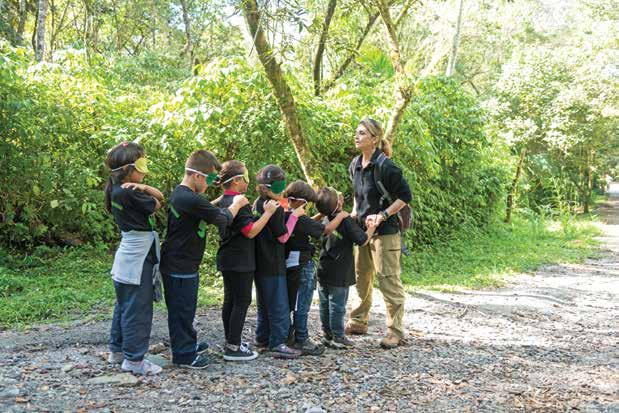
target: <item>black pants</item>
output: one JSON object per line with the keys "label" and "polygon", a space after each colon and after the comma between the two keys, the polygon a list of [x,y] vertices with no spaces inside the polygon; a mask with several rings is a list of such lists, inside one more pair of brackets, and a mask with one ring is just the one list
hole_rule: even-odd
{"label": "black pants", "polygon": [[223,271],[224,289],[224,300],[222,308],[222,317],[224,328],[226,342],[233,345],[241,345],[242,332],[246,317],[247,311],[252,299],[252,288],[254,276],[254,272],[239,272]]}
{"label": "black pants", "polygon": [[196,311],[198,294],[199,278],[197,274],[192,278],[179,278],[164,274],[163,279],[166,305],[168,310],[168,325],[173,359],[173,363],[178,364],[191,364],[197,356],[197,333],[193,326]]}

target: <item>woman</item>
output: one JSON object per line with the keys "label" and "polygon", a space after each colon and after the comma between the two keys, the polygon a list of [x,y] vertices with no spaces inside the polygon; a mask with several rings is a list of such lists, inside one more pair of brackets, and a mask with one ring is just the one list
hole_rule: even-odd
{"label": "woman", "polygon": [[[346,334],[366,334],[372,300],[373,278],[377,275],[379,288],[383,295],[387,310],[387,333],[380,343],[383,348],[395,348],[400,344],[404,335],[403,322],[405,295],[400,275],[401,236],[397,212],[412,200],[410,189],[399,168],[390,160],[391,150],[389,143],[383,137],[383,131],[379,123],[372,119],[366,118],[359,123],[355,135],[355,146],[361,154],[354,159],[350,166],[350,173],[354,190],[354,206],[352,215],[365,230],[371,221],[378,225],[374,237],[364,246],[355,247],[355,260],[356,286],[361,302],[350,314],[350,319],[346,327]],[[384,196],[377,184],[377,178],[381,183],[388,196]],[[375,174],[374,168],[380,168],[380,174]],[[391,204],[386,198],[393,200]]]}

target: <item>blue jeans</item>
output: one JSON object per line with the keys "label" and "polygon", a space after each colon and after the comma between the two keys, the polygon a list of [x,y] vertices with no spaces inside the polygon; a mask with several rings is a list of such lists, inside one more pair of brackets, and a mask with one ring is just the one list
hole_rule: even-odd
{"label": "blue jeans", "polygon": [[168,312],[168,325],[172,355],[172,361],[176,364],[191,364],[195,359],[197,355],[197,333],[193,326],[197,304],[199,282],[199,278],[198,274],[182,275],[179,276],[163,274],[164,294],[166,305]]}
{"label": "blue jeans", "polygon": [[302,343],[309,338],[307,323],[315,286],[315,263],[310,259],[304,266],[300,268],[298,280],[298,289],[296,295],[296,303],[295,307],[290,309],[293,313],[293,323],[292,323],[295,333],[295,342]]}
{"label": "blue jeans", "polygon": [[144,262],[141,277],[141,285],[134,285],[121,283],[114,281],[116,299],[111,326],[109,348],[113,352],[122,352],[125,359],[131,361],[141,361],[148,350],[152,325],[153,309],[153,267],[158,261],[154,254],[149,253]]}
{"label": "blue jeans", "polygon": [[280,276],[261,276],[255,277],[255,281],[257,300],[257,311],[256,342],[263,343],[268,343],[269,348],[274,348],[281,344],[286,342],[290,326],[289,310],[287,286],[285,274]]}
{"label": "blue jeans", "polygon": [[339,287],[327,285],[321,283],[319,288],[320,306],[320,315],[322,326],[324,332],[335,337],[340,337],[344,336],[346,307],[349,291],[349,287]]}

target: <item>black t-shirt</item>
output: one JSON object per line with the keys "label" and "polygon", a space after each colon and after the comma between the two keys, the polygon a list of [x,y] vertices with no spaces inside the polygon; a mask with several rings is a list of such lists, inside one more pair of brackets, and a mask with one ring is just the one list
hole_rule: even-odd
{"label": "black t-shirt", "polygon": [[317,273],[318,278],[322,284],[340,287],[346,287],[356,284],[354,265],[353,250],[353,245],[363,245],[367,240],[367,235],[355,221],[347,216],[337,228],[337,230],[323,237]]}
{"label": "black t-shirt", "polygon": [[[217,269],[220,271],[249,272],[254,272],[256,267],[255,258],[255,244],[254,239],[251,239],[242,234],[241,230],[249,224],[254,222],[254,217],[250,206],[247,205],[240,209],[230,226],[224,228],[220,228],[220,246],[217,255]],[[224,195],[216,205],[222,208],[228,208],[233,203],[234,195]]]}
{"label": "black t-shirt", "polygon": [[151,223],[150,215],[154,213],[156,208],[156,203],[155,198],[138,190],[122,188],[120,184],[112,186],[111,199],[112,205],[111,212],[117,225],[121,231],[129,231],[133,230],[140,231],[150,231],[154,229]]}
{"label": "black t-shirt", "polygon": [[[255,237],[256,253],[256,267],[255,276],[286,276],[285,259],[285,246],[276,239],[288,232],[285,223],[285,214],[284,209],[280,206],[276,210],[260,233]],[[268,199],[261,197],[256,200],[254,207],[254,211],[259,215],[264,214],[264,204]]]}
{"label": "black t-shirt", "polygon": [[[320,239],[325,229],[325,225],[307,216],[304,215],[299,217],[291,236],[285,245],[286,256],[287,260],[290,256],[290,253],[296,251],[299,255],[299,265],[297,266],[289,267],[288,270],[305,265],[312,257],[315,251],[315,249],[311,242],[310,238]],[[293,213],[290,211],[286,213],[286,220]]]}
{"label": "black t-shirt", "polygon": [[161,250],[161,272],[165,274],[192,274],[197,272],[204,253],[206,238],[206,224],[212,224],[218,226],[228,226],[232,220],[232,214],[226,209],[220,209],[211,204],[205,196],[197,193],[183,185],[178,185],[171,194],[168,204],[169,211],[168,216],[167,234]]}
{"label": "black t-shirt", "polygon": [[[353,184],[358,222],[365,229],[365,220],[368,215],[372,215],[384,210],[389,206],[388,201],[385,200],[382,205],[380,204],[381,195],[375,184],[374,175],[374,169],[379,155],[381,151],[377,149],[372,156],[368,165],[363,169],[361,159],[353,166]],[[404,178],[401,169],[393,163],[390,159],[386,159],[382,165],[382,175],[381,179],[385,188],[394,199],[397,198],[409,204],[412,199],[412,195],[408,183]],[[380,235],[393,234],[399,232],[399,224],[397,215],[392,215],[387,221],[382,223],[376,230],[376,234]]]}

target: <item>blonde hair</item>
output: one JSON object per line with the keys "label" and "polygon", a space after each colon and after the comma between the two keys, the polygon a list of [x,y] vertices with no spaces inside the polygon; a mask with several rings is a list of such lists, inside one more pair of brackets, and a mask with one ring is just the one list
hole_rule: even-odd
{"label": "blonde hair", "polygon": [[392,150],[391,145],[384,137],[384,132],[379,122],[371,118],[365,118],[359,122],[364,126],[372,136],[378,138],[377,146],[386,156],[390,158],[392,154]]}

